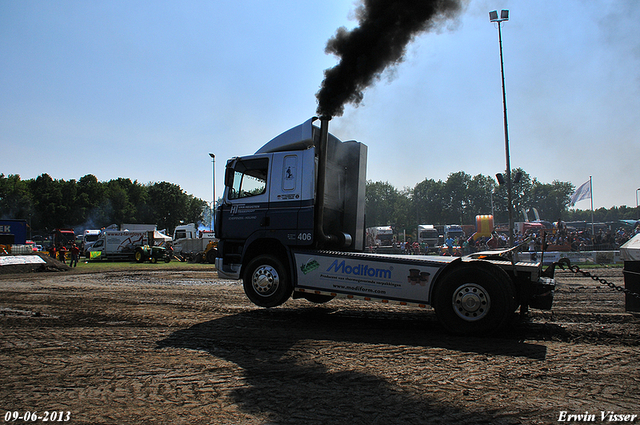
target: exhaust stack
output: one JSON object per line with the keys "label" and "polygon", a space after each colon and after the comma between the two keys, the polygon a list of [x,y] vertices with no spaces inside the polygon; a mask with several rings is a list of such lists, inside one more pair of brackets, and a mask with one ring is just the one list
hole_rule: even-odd
{"label": "exhaust stack", "polygon": [[[319,142],[317,147],[318,157],[318,177],[315,220],[316,224],[316,239],[321,247],[334,246],[340,242],[340,238],[336,235],[326,234],[324,230],[324,221],[326,202],[325,196],[326,188],[327,161],[328,149],[328,142],[329,134],[328,127],[331,116],[323,116],[319,118],[321,122]],[[350,245],[350,235],[344,235],[349,238],[349,242],[347,246]]]}
{"label": "exhaust stack", "polygon": [[316,248],[322,249],[331,249],[353,251],[364,249],[364,213],[366,178],[366,146],[356,141],[341,141],[329,133],[328,126],[331,117],[325,115],[321,119],[320,129],[316,128],[314,139],[318,164],[314,218]]}

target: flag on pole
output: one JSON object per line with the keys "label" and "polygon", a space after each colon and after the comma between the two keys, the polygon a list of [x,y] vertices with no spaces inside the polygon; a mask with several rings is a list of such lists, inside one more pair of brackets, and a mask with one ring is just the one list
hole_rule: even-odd
{"label": "flag on pole", "polygon": [[571,202],[570,206],[574,206],[576,202],[586,199],[591,198],[591,188],[590,181],[588,181],[578,187],[574,193],[571,197]]}

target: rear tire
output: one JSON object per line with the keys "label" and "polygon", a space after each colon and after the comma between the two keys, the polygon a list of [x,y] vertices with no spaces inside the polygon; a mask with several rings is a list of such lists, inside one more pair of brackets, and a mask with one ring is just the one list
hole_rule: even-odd
{"label": "rear tire", "polygon": [[293,291],[291,280],[289,278],[287,270],[283,264],[277,257],[269,255],[259,255],[250,261],[245,268],[243,275],[243,285],[245,293],[250,300],[255,304],[262,307],[275,307],[280,305],[289,299]]}
{"label": "rear tire", "polygon": [[438,319],[449,332],[457,334],[463,334],[486,335],[497,331],[505,326],[512,317],[516,302],[515,297],[515,289],[508,275],[502,270],[488,263],[475,262],[463,265],[452,270],[443,277],[435,290],[433,303]]}
{"label": "rear tire", "polygon": [[209,264],[214,264],[217,256],[217,251],[216,249],[212,249],[208,251],[206,255],[206,259]]}
{"label": "rear tire", "polygon": [[137,248],[139,249],[136,249],[134,256],[136,262],[139,263],[145,262],[144,261],[145,259],[144,254],[141,248]]}

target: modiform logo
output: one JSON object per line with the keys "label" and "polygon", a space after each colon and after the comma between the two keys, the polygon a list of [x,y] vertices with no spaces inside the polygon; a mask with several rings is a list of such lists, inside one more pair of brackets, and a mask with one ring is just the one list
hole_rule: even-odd
{"label": "modiform logo", "polygon": [[391,269],[383,269],[370,267],[365,264],[359,264],[355,266],[346,265],[345,260],[340,261],[335,259],[326,271],[329,272],[333,270],[335,272],[350,275],[363,276],[375,278],[391,279]]}

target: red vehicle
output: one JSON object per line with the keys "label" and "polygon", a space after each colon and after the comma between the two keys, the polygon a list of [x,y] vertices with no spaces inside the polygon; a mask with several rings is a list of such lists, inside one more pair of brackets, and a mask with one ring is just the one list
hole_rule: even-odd
{"label": "red vehicle", "polygon": [[55,229],[52,233],[52,246],[57,247],[61,245],[70,248],[75,241],[75,234],[73,229]]}

